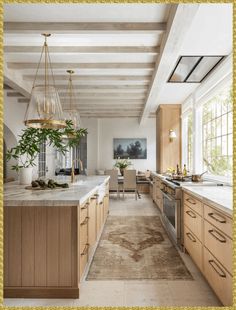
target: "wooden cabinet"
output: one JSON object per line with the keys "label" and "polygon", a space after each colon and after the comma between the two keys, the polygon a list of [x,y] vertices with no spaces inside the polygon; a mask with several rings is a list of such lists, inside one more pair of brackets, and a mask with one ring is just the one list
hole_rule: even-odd
{"label": "wooden cabinet", "polygon": [[209,283],[223,304],[223,305],[228,306],[232,305],[232,277],[227,271],[210,252],[207,248],[204,247],[204,274]]}
{"label": "wooden cabinet", "polygon": [[187,226],[184,226],[184,243],[185,247],[190,254],[192,258],[200,270],[202,271],[203,268],[202,263],[202,255],[203,247],[201,242]]}
{"label": "wooden cabinet", "polygon": [[184,205],[184,222],[187,227],[190,228],[194,235],[202,242],[202,218],[195,210],[191,209],[188,205]]}
{"label": "wooden cabinet", "polygon": [[184,192],[184,245],[192,258],[202,272],[217,295],[223,304],[226,306],[232,305],[232,247],[232,218],[216,207],[204,204],[197,198]]}
{"label": "wooden cabinet", "polygon": [[92,259],[102,229],[109,210],[109,196],[106,194],[101,203],[97,205],[97,197],[94,195],[90,197],[81,205],[67,206],[4,206],[4,297],[33,298],[79,298],[79,284],[89,263]]}
{"label": "wooden cabinet", "polygon": [[[181,164],[181,118],[180,120],[181,112],[181,104],[176,104],[164,105],[160,104],[157,110],[156,121],[156,169],[158,173],[166,172],[169,167],[176,167],[176,164]],[[169,130],[174,130],[177,136],[174,140],[170,142],[169,137]]]}
{"label": "wooden cabinet", "polygon": [[160,191],[161,185],[161,179],[156,175],[152,175],[153,181],[152,198],[156,205],[157,205],[161,212],[163,211],[163,207],[162,194],[161,189]]}

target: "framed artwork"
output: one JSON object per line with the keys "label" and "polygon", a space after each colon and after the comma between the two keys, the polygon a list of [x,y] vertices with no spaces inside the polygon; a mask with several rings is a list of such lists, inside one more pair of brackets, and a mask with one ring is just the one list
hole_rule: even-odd
{"label": "framed artwork", "polygon": [[114,159],[120,158],[123,159],[147,159],[147,139],[145,138],[114,138],[113,141],[113,151]]}

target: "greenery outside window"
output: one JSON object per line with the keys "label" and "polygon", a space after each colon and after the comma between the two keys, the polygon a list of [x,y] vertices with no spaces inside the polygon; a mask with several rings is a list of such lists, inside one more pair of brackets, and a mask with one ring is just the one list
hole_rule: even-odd
{"label": "greenery outside window", "polygon": [[193,115],[192,111],[188,114],[187,119],[187,170],[192,171],[193,169]]}
{"label": "greenery outside window", "polygon": [[232,177],[232,158],[233,152],[232,123],[233,114],[232,109],[233,102],[232,97],[232,84],[222,89],[202,106],[202,138],[203,166],[204,170],[208,170],[209,175],[222,176],[230,178]]}

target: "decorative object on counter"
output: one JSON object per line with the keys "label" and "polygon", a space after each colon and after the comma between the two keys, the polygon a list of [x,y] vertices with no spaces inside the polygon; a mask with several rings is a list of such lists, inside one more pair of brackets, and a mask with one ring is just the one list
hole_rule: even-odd
{"label": "decorative object on counter", "polygon": [[20,169],[19,174],[19,180],[20,184],[25,185],[30,184],[32,180],[33,168],[34,167],[22,167],[24,168]]}
{"label": "decorative object on counter", "polygon": [[[66,128],[66,121],[65,123],[59,96],[56,88],[49,53],[47,42],[47,38],[52,35],[44,33],[43,35],[45,39],[40,58],[37,68],[35,76],[31,93],[30,100],[29,104],[27,108],[24,122],[26,126],[34,128],[45,128],[49,129],[54,128]],[[44,67],[44,81],[37,82],[38,73],[39,69],[42,69],[42,64]],[[44,63],[42,62],[44,59]]]}
{"label": "decorative object on counter", "polygon": [[147,159],[147,139],[145,138],[114,138],[113,141],[113,149],[114,159],[118,158],[125,159]]}
{"label": "decorative object on counter", "polygon": [[[23,130],[23,134],[19,136],[20,138],[16,146],[7,151],[6,157],[8,161],[12,158],[18,161],[17,164],[12,166],[12,170],[21,171],[19,170],[23,169],[21,174],[24,174],[24,170],[27,171],[27,176],[21,177],[21,184],[30,184],[32,180],[32,170],[31,173],[24,169],[25,168],[36,166],[35,161],[40,151],[40,147],[43,143],[47,142],[47,145],[52,145],[58,151],[64,154],[67,152],[68,147],[72,147],[79,144],[81,138],[87,134],[87,129],[81,128],[77,130],[74,129],[72,121],[66,121],[67,128],[57,129],[35,128],[28,128]],[[64,136],[68,136],[73,135],[73,139],[63,139]]]}
{"label": "decorative object on counter", "polygon": [[181,174],[180,169],[178,164],[175,166],[177,167],[176,171],[177,175],[180,175]]}
{"label": "decorative object on counter", "polygon": [[69,187],[68,183],[58,183],[52,179],[49,179],[48,182],[47,182],[43,180],[39,179],[31,182],[31,186],[27,186],[26,189],[37,190],[55,189],[58,188],[69,188]]}
{"label": "decorative object on counter", "polygon": [[69,99],[69,108],[65,108],[64,106],[64,113],[67,120],[71,120],[73,122],[74,130],[79,129],[80,123],[80,119],[78,111],[75,107],[76,106],[79,104],[75,104],[76,99],[76,95],[74,89],[72,81],[72,74],[76,73],[72,70],[68,70],[66,71],[69,75],[69,79],[67,92]]}
{"label": "decorative object on counter", "polygon": [[187,175],[187,171],[186,164],[184,164],[183,173],[183,177],[186,177]]}
{"label": "decorative object on counter", "polygon": [[169,129],[169,141],[172,142],[173,142],[176,137],[177,139],[177,136],[175,132],[174,130],[173,132],[172,128],[170,131]]}
{"label": "decorative object on counter", "polygon": [[193,174],[192,177],[192,182],[202,182],[203,180],[202,176],[209,171],[206,171],[201,174]]}
{"label": "decorative object on counter", "polygon": [[114,166],[118,168],[119,168],[121,174],[123,177],[124,171],[124,170],[132,164],[131,161],[127,160],[130,158],[126,159],[122,159],[118,158]]}

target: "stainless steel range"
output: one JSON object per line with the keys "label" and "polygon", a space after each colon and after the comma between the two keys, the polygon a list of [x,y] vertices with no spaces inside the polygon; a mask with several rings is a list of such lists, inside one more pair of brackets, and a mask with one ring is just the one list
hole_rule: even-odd
{"label": "stainless steel range", "polygon": [[160,188],[162,192],[163,196],[163,223],[165,226],[173,241],[182,249],[183,241],[183,230],[182,232],[183,223],[182,210],[181,205],[182,191],[181,187],[179,183],[170,179],[163,180]]}

